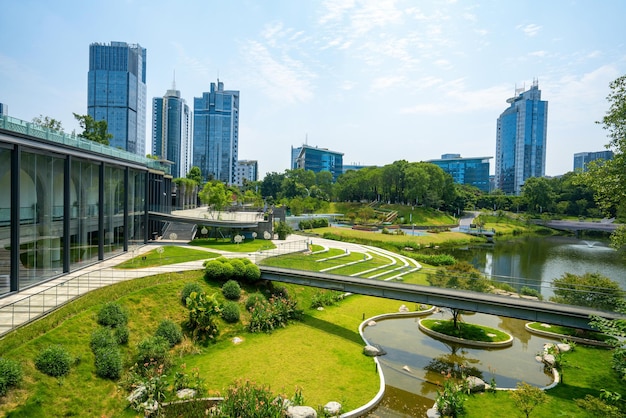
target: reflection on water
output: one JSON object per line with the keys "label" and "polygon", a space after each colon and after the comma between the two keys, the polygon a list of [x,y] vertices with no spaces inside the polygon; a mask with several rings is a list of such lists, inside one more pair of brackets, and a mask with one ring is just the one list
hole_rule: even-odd
{"label": "reflection on water", "polygon": [[[427,409],[433,406],[438,391],[446,373],[473,375],[480,377],[488,384],[494,379],[497,387],[514,387],[521,381],[537,386],[548,386],[552,381],[552,375],[545,370],[544,366],[535,360],[535,355],[542,350],[544,343],[557,341],[533,335],[524,329],[525,321],[482,314],[463,315],[463,321],[488,326],[506,331],[514,337],[513,345],[507,348],[483,349],[469,347],[435,339],[421,332],[418,327],[419,318],[399,318],[382,320],[374,326],[365,328],[364,334],[369,343],[383,348],[388,353],[378,358],[384,373],[387,386],[385,396],[380,405],[367,416],[384,418],[417,416],[424,416]],[[447,319],[448,315],[439,312],[429,317]]]}

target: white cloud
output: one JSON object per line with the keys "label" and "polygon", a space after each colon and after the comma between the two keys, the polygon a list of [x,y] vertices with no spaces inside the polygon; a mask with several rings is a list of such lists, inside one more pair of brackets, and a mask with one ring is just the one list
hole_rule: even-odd
{"label": "white cloud", "polygon": [[542,28],[543,27],[535,24],[528,24],[526,25],[518,25],[515,29],[521,30],[525,35],[529,37],[533,37],[538,34]]}
{"label": "white cloud", "polygon": [[543,50],[538,50],[540,51],[534,51],[529,53],[528,55],[536,57],[544,57],[548,54],[547,51]]}
{"label": "white cloud", "polygon": [[396,76],[392,77],[381,77],[373,80],[371,88],[374,90],[382,90],[391,88],[398,85],[402,85],[406,83],[406,79],[401,76]]}

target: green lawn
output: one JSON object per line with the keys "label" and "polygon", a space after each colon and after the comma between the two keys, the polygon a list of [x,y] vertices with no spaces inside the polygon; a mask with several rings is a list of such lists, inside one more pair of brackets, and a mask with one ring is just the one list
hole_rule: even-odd
{"label": "green lawn", "polygon": [[228,238],[204,238],[202,239],[196,239],[189,242],[189,245],[215,249],[217,250],[233,252],[255,252],[261,250],[273,249],[277,247],[269,240],[257,239],[247,239],[238,244],[233,242]]}
{"label": "green lawn", "polygon": [[181,263],[191,261],[208,259],[218,257],[219,254],[202,250],[198,250],[184,246],[172,246],[169,245],[156,248],[117,265],[115,268],[122,269],[129,269],[153,267]]}

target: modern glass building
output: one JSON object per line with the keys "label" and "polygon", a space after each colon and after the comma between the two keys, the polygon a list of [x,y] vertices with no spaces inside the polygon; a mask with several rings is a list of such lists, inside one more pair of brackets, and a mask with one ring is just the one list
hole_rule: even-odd
{"label": "modern glass building", "polygon": [[172,162],[171,173],[176,178],[185,177],[191,167],[191,115],[189,107],[181,96],[180,92],[173,87],[161,98],[153,98],[152,155]]}
{"label": "modern glass building", "polygon": [[238,159],[239,96],[239,91],[229,90],[224,90],[224,84],[218,80],[217,83],[211,83],[210,92],[204,92],[202,96],[194,98],[193,149],[193,166],[199,166],[204,182],[213,179],[221,181],[229,185],[234,184],[236,167]]}
{"label": "modern glass building", "polygon": [[427,162],[437,165],[444,171],[452,176],[455,183],[470,185],[476,187],[482,191],[486,192],[490,192],[490,185],[489,176],[490,164],[489,160],[493,157],[483,157],[461,158],[459,154],[444,154],[441,159],[428,160]]}
{"label": "modern glass building", "polygon": [[6,104],[0,103],[0,116],[8,116],[8,106]]}
{"label": "modern glass building", "polygon": [[300,168],[317,173],[321,171],[329,171],[333,176],[333,181],[336,181],[339,176],[343,173],[343,153],[332,151],[328,149],[315,147],[307,145],[302,145],[301,147],[295,148],[291,147],[292,163],[292,169]]}
{"label": "modern glass building", "polygon": [[96,120],[107,120],[108,130],[113,136],[110,145],[142,156],[146,156],[146,109],[147,105],[146,78],[146,49],[137,44],[128,44],[124,42],[112,42],[108,44],[94,43],[90,45],[88,81],[88,114]]}
{"label": "modern glass building", "polygon": [[601,160],[612,160],[614,155],[613,152],[609,150],[593,152],[583,152],[574,154],[573,171],[587,172],[587,164],[592,161]]}
{"label": "modern glass building", "polygon": [[148,219],[148,210],[167,213],[171,212],[171,177],[159,162],[131,153],[5,116],[0,117],[0,224],[0,297],[52,279],[128,250],[129,246],[145,242],[162,228],[162,223]]}
{"label": "modern glass building", "polygon": [[496,187],[505,193],[519,195],[526,179],[530,177],[543,177],[545,173],[548,101],[541,101],[541,92],[538,87],[536,79],[529,90],[525,91],[521,89],[516,90],[516,96],[507,100],[510,106],[501,114],[497,121],[496,160],[495,177]]}

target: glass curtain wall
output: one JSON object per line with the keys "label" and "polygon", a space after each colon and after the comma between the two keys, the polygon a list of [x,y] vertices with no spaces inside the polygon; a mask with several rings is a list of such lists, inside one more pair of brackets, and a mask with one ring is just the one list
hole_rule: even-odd
{"label": "glass curtain wall", "polygon": [[71,163],[70,186],[70,200],[71,204],[70,215],[70,270],[75,270],[98,260],[98,244],[101,240],[98,227],[99,205],[99,164],[77,159],[73,159]]}
{"label": "glass curtain wall", "polygon": [[104,244],[104,252],[107,257],[123,252],[124,234],[125,223],[124,220],[124,199],[125,195],[124,180],[124,169],[119,167],[105,166],[104,185]]}
{"label": "glass curtain wall", "polygon": [[128,195],[129,199],[128,235],[129,245],[140,245],[144,243],[145,220],[145,199],[146,173],[140,171],[129,169]]}
{"label": "glass curtain wall", "polygon": [[21,155],[21,169],[19,174],[20,190],[19,277],[19,288],[23,289],[29,286],[63,273],[62,257],[64,178],[65,157],[58,157],[24,151]]}
{"label": "glass curtain wall", "polygon": [[10,269],[11,265],[10,258],[10,250],[11,228],[10,222],[11,198],[11,157],[12,153],[10,149],[0,147],[0,189],[3,193],[0,193],[0,295],[7,294],[10,290]]}

